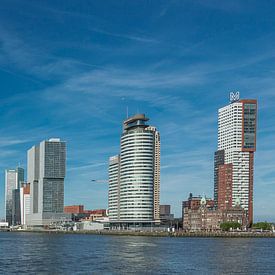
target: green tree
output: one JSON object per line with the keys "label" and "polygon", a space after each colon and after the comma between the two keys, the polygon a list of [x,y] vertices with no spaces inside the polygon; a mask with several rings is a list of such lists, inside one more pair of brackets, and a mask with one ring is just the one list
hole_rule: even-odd
{"label": "green tree", "polygon": [[259,222],[254,224],[253,224],[252,228],[255,229],[270,230],[272,230],[272,224],[271,224],[267,222]]}
{"label": "green tree", "polygon": [[236,229],[240,228],[239,229],[241,228],[241,224],[237,222],[223,222],[225,223],[221,223],[220,226],[221,230],[224,231],[229,231],[232,227],[232,229]]}

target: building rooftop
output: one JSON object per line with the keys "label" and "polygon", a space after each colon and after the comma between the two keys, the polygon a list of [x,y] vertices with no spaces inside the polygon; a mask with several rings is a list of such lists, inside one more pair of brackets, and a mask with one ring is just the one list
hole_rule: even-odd
{"label": "building rooftop", "polygon": [[147,127],[149,126],[145,123],[150,119],[145,117],[145,114],[137,114],[129,118],[123,122],[123,126],[124,130],[127,130],[131,128],[138,127]]}
{"label": "building rooftop", "polygon": [[147,117],[146,119],[145,114],[137,114],[133,116],[124,121],[124,124],[128,124],[130,123],[138,120],[147,121],[150,119],[148,118]]}
{"label": "building rooftop", "polygon": [[51,138],[50,137],[49,142],[60,142],[60,138]]}

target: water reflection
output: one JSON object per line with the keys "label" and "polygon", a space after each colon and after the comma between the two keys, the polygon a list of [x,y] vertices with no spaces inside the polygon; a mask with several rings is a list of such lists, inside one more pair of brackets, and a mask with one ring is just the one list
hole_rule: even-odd
{"label": "water reflection", "polygon": [[[235,274],[239,273],[244,274],[263,274],[263,260],[262,256],[270,249],[270,245],[268,243],[268,239],[232,238],[230,239],[219,239],[219,241],[213,240],[213,245],[209,247],[208,252],[207,262],[208,270],[214,270],[220,274]],[[267,257],[264,261],[268,264],[273,267],[270,271],[275,267],[273,262],[272,257]],[[274,238],[269,240],[275,245]],[[255,272],[258,270],[260,272]]]}
{"label": "water reflection", "polygon": [[219,238],[215,239],[207,238],[161,238],[114,236],[77,235],[45,234],[6,233],[0,233],[0,274],[18,273],[35,274],[118,274],[231,274],[275,274],[275,239],[225,239]]}

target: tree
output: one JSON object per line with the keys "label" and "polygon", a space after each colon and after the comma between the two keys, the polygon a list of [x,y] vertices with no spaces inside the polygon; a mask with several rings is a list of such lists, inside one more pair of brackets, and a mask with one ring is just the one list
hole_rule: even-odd
{"label": "tree", "polygon": [[271,224],[267,222],[259,222],[254,224],[253,224],[252,228],[255,229],[270,230],[272,230],[272,224]]}
{"label": "tree", "polygon": [[236,229],[240,228],[239,229],[241,228],[241,224],[237,222],[224,222],[220,224],[220,227],[222,231],[229,231],[231,229]]}

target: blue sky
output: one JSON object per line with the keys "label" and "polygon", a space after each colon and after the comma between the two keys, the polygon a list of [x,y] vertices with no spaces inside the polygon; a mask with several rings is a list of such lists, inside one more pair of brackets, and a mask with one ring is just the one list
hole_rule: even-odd
{"label": "blue sky", "polygon": [[122,121],[126,116],[126,106],[129,106],[129,113],[144,112],[150,119],[151,124],[157,127],[161,134],[161,203],[170,204],[176,216],[181,216],[181,202],[189,193],[213,195],[213,155],[217,145],[217,110],[228,103],[230,90],[239,90],[242,98],[257,98],[259,103],[258,140],[255,158],[254,207],[256,220],[275,220],[275,32],[275,9],[272,1],[221,1],[215,0],[183,1],[141,1],[26,1],[2,0],[0,12],[0,126],[0,167],[2,182],[0,190],[0,217],[4,215],[4,169],[14,167],[19,163],[26,168],[26,152],[31,146],[51,137],[60,137],[67,142],[68,152],[65,204],[85,204],[86,208],[107,208],[107,194],[108,188],[106,184],[92,184],[89,179],[107,179],[108,157],[118,153]]}

